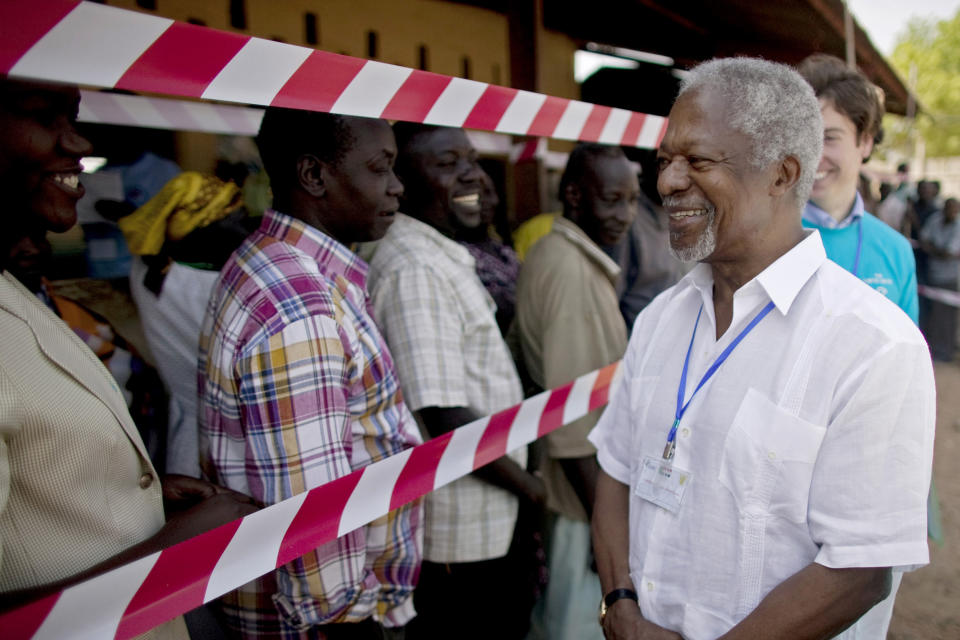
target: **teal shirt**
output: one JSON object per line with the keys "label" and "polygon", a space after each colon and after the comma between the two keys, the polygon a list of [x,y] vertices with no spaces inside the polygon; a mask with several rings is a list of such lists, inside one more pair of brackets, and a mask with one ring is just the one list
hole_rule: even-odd
{"label": "teal shirt", "polygon": [[863,203],[858,193],[854,206],[861,219],[841,228],[828,228],[812,221],[823,218],[817,215],[824,212],[808,201],[803,217],[803,227],[819,230],[827,256],[842,267],[852,272],[856,261],[858,238],[858,229],[862,224],[863,238],[856,276],[899,306],[914,322],[918,324],[918,304],[915,260],[911,246],[905,237],[871,214],[863,211]]}

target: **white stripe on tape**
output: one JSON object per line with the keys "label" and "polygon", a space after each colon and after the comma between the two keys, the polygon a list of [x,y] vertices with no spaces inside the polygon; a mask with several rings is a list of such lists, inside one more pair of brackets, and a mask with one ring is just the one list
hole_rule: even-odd
{"label": "white stripe on tape", "polygon": [[473,463],[478,445],[484,431],[489,421],[489,417],[485,417],[463,426],[455,430],[437,466],[434,484],[434,489],[441,487],[473,471]]}
{"label": "white stripe on tape", "polygon": [[495,130],[503,133],[526,134],[547,97],[546,95],[521,90],[515,96],[507,108]]}
{"label": "white stripe on tape", "polygon": [[137,126],[143,126],[155,128],[169,128],[173,127],[184,130],[202,130],[194,119],[189,117],[186,112],[187,101],[164,100],[139,98],[134,96],[116,96],[125,100],[117,100],[137,121],[144,124],[131,123]]}
{"label": "white stripe on tape", "polygon": [[374,61],[368,61],[351,81],[332,107],[330,112],[378,118],[394,96],[412,72],[412,69]]}
{"label": "white stripe on tape", "polygon": [[555,129],[553,133],[553,137],[562,139],[577,140],[587,119],[592,111],[594,105],[579,101],[570,101]]}
{"label": "white stripe on tape", "polygon": [[619,145],[631,117],[631,112],[620,108],[613,108],[598,139],[599,143],[612,144]]}
{"label": "white stripe on tape", "polygon": [[664,121],[664,117],[653,115],[647,115],[645,119],[635,146],[646,148],[655,148],[656,146],[658,137]]}
{"label": "white stripe on tape", "polygon": [[[197,124],[198,130],[214,133],[236,133],[231,125],[226,122],[216,106],[184,101],[183,106],[184,112],[188,114]],[[252,132],[245,133],[244,135],[256,135],[256,129]]]}
{"label": "white stripe on tape", "polygon": [[507,444],[507,451],[511,451],[537,439],[540,420],[543,410],[551,394],[548,390],[530,398],[522,404],[514,420],[515,427],[509,433]]}
{"label": "white stripe on tape", "polygon": [[293,74],[312,53],[313,49],[276,42],[259,38],[252,38],[244,46],[220,72],[203,92],[202,98],[252,104],[269,105],[278,92]]}
{"label": "white stripe on tape", "polygon": [[276,568],[276,562],[280,547],[287,530],[308,495],[304,492],[274,505],[265,510],[256,512],[245,517],[215,566],[207,585],[204,598],[207,602]]}
{"label": "white stripe on tape", "polygon": [[489,84],[460,78],[453,78],[436,101],[424,119],[424,123],[442,126],[461,127],[464,122]]}
{"label": "white stripe on tape", "polygon": [[563,424],[568,424],[573,421],[586,414],[593,388],[598,372],[594,371],[589,374],[577,378],[574,383],[563,410]]}
{"label": "white stripe on tape", "polygon": [[157,552],[67,589],[63,592],[31,640],[60,640],[64,638],[97,640],[114,637],[125,610],[161,555]]}
{"label": "white stripe on tape", "polygon": [[9,75],[99,86],[113,86],[130,66],[174,21],[169,19],[125,11],[91,2],[82,2],[47,33],[13,66]]}
{"label": "white stripe on tape", "polygon": [[383,460],[383,464],[366,466],[358,483],[347,502],[341,516],[338,532],[338,536],[342,536],[380,517],[389,512],[393,492],[386,489],[395,487],[404,466],[412,454],[412,449],[408,449]]}

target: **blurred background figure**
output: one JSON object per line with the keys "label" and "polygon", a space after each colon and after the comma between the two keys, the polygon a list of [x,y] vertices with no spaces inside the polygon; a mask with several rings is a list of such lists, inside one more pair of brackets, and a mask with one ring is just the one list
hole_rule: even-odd
{"label": "blurred background figure", "polygon": [[474,227],[467,227],[459,229],[456,235],[457,240],[466,248],[475,261],[477,275],[496,305],[496,318],[502,334],[506,335],[515,313],[516,297],[516,282],[520,267],[520,263],[515,251],[501,240],[493,228],[494,219],[500,200],[493,181],[487,173],[483,172],[481,177],[482,189],[480,198],[481,212],[480,224]]}
{"label": "blurred background figure", "polygon": [[[929,216],[920,233],[920,247],[927,257],[927,281],[930,286],[957,292],[960,278],[960,221],[958,217],[960,202],[955,198],[947,198],[941,211],[934,212]],[[925,297],[921,317],[921,327],[935,359],[948,362],[954,359],[956,348],[957,320],[957,307]]]}
{"label": "blurred background figure", "polygon": [[[570,155],[560,183],[559,195],[564,213],[553,221],[552,230],[531,248],[522,267],[517,288],[517,316],[513,328],[521,348],[523,363],[537,390],[554,388],[622,358],[627,344],[627,329],[620,312],[616,288],[621,268],[601,249],[621,243],[636,216],[640,189],[635,169],[618,147],[595,144],[579,144]],[[541,464],[550,512],[547,542],[549,577],[545,596],[534,609],[529,639],[580,640],[604,637],[597,624],[594,600],[601,589],[591,554],[590,521],[598,471],[595,448],[586,438],[603,411],[598,410],[545,436],[546,457]]]}
{"label": "blurred background figure", "polygon": [[167,183],[158,194],[118,222],[134,257],[130,273],[130,290],[139,312],[144,334],[169,397],[167,417],[165,467],[167,472],[199,477],[196,368],[200,327],[219,270],[248,233],[246,214],[237,184],[193,172],[185,172]]}

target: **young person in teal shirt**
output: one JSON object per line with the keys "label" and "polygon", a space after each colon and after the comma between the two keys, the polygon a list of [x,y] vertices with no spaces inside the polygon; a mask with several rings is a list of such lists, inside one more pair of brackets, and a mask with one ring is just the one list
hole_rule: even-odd
{"label": "young person in teal shirt", "polygon": [[906,238],[864,209],[863,201],[857,190],[860,168],[869,159],[874,147],[882,138],[881,120],[884,112],[880,91],[862,73],[848,68],[838,57],[817,54],[807,58],[797,69],[812,86],[819,99],[824,123],[824,148],[812,192],[803,214],[803,226],[819,230],[828,257],[854,274],[895,303],[917,323],[918,311],[916,268],[912,249]]}
{"label": "young person in teal shirt", "polygon": [[[813,88],[820,102],[824,126],[824,147],[810,198],[803,212],[803,227],[819,230],[827,256],[897,304],[918,325],[919,311],[915,260],[911,246],[905,237],[865,210],[863,200],[857,191],[860,167],[868,161],[874,147],[883,137],[881,122],[884,111],[881,91],[860,72],[848,68],[842,60],[825,54],[815,54],[804,60],[797,69]],[[928,535],[942,544],[942,527],[935,487],[932,483],[928,499]],[[895,595],[902,574],[896,573],[890,597]]]}

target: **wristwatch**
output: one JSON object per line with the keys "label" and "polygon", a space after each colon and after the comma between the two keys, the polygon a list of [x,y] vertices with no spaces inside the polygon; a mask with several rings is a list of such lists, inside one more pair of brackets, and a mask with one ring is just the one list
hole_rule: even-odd
{"label": "wristwatch", "polygon": [[626,598],[632,599],[634,602],[638,602],[638,594],[632,590],[624,588],[619,588],[611,591],[602,598],[599,609],[599,623],[602,628],[609,607],[618,600]]}

